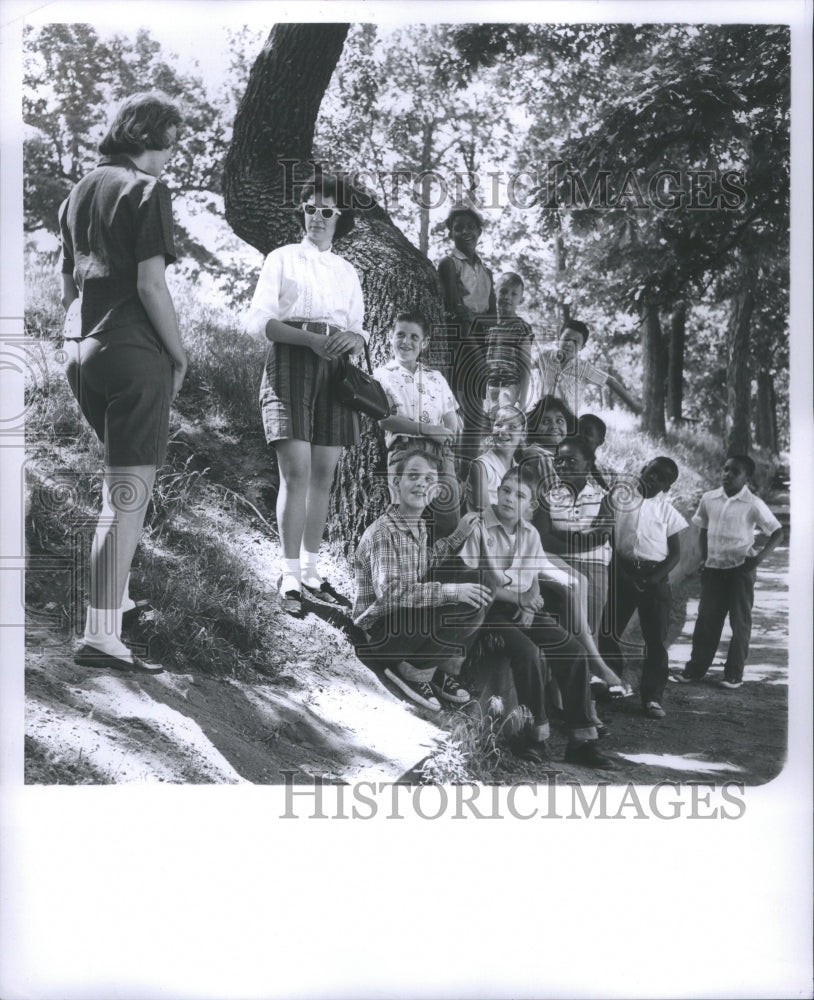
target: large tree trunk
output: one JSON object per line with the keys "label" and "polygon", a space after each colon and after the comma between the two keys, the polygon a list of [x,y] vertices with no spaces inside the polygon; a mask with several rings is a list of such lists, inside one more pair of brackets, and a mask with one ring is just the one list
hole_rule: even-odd
{"label": "large tree trunk", "polygon": [[641,429],[654,437],[662,437],[666,432],[665,417],[665,393],[666,359],[658,305],[650,300],[642,303],[642,359],[643,381],[642,389],[643,409],[641,420]]}
{"label": "large tree trunk", "polygon": [[671,317],[668,352],[667,389],[667,415],[670,420],[679,423],[682,417],[684,360],[686,329],[687,303],[683,300],[676,305]]}
{"label": "large tree trunk", "polygon": [[[264,253],[302,237],[292,211],[297,196],[291,185],[303,181],[314,168],[311,159],[314,130],[319,107],[341,53],[349,24],[277,24],[251,70],[246,92],[235,119],[233,136],[224,167],[225,216],[236,234]],[[385,334],[399,311],[416,308],[428,317],[434,332],[430,361],[448,374],[452,361],[443,325],[443,309],[438,278],[434,267],[404,236],[383,209],[377,205],[362,211],[351,234],[334,245],[335,251],[350,261],[359,273],[365,300],[365,326],[371,333],[370,351],[373,365],[386,359]],[[381,475],[384,469],[383,442],[377,428],[364,418],[362,440],[356,448],[343,452],[332,497],[329,534],[350,552],[367,524],[380,514],[388,496]],[[366,164],[344,164],[348,171],[360,170]]]}
{"label": "large tree trunk", "polygon": [[727,331],[727,352],[728,356],[727,379],[727,432],[726,449],[729,454],[748,453],[750,445],[750,416],[751,384],[749,351],[750,347],[751,322],[754,305],[754,285],[756,277],[754,263],[751,259],[747,259],[742,270],[742,285],[732,300],[732,309]]}

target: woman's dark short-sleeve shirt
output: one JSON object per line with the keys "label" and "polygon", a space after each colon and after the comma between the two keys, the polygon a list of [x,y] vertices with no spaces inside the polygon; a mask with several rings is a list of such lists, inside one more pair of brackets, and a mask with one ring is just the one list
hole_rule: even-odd
{"label": "woman's dark short-sleeve shirt", "polygon": [[163,254],[166,264],[176,260],[170,192],[166,186],[155,177],[138,169],[127,156],[117,155],[103,159],[95,169],[77,183],[58,211],[62,246],[62,273],[72,275],[82,297],[81,328],[83,337],[121,326],[149,321],[137,291],[138,263]]}

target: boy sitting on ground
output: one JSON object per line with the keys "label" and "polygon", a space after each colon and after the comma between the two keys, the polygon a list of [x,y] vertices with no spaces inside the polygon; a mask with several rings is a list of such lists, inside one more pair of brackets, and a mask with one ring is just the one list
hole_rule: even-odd
{"label": "boy sitting on ground", "polygon": [[430,551],[427,544],[427,528],[421,516],[438,485],[439,459],[416,447],[400,454],[395,464],[393,483],[397,502],[367,528],[359,543],[355,558],[355,600],[352,613],[355,624],[368,634],[368,644],[357,651],[367,661],[386,663],[385,675],[412,701],[431,711],[440,711],[439,699],[460,704],[470,699],[457,680],[467,651],[491,601],[490,590],[478,582],[475,572],[453,584],[429,580],[431,570],[465,541],[476,527],[477,515],[466,515],[449,537],[439,540]]}
{"label": "boy sitting on ground", "polygon": [[390,415],[378,423],[385,433],[385,442],[388,452],[388,478],[392,479],[394,464],[400,452],[417,447],[435,456],[440,462],[440,488],[431,504],[435,539],[449,535],[456,528],[460,515],[460,490],[455,471],[453,445],[459,426],[456,401],[447,382],[439,372],[424,366],[419,357],[428,342],[426,319],[418,313],[405,312],[398,315],[389,339],[393,359],[374,371],[374,376],[383,387],[391,407]]}
{"label": "boy sitting on ground", "polygon": [[459,552],[459,559],[470,568],[481,567],[495,600],[487,612],[485,625],[500,635],[510,661],[519,703],[528,707],[534,721],[523,756],[536,761],[546,760],[546,741],[550,735],[544,700],[548,670],[554,675],[561,693],[564,718],[568,731],[567,762],[590,767],[611,767],[613,760],[597,751],[597,732],[591,700],[590,675],[586,654],[582,646],[544,612],[537,575],[549,564],[537,531],[529,522],[536,504],[537,480],[529,466],[511,468],[504,476],[499,487],[497,504],[485,508],[479,530],[470,531]]}
{"label": "boy sitting on ground", "polygon": [[615,502],[614,559],[611,568],[609,594],[602,630],[602,647],[607,662],[623,662],[619,642],[634,611],[638,611],[641,630],[645,646],[639,694],[644,712],[649,718],[660,719],[665,717],[662,701],[668,677],[667,638],[672,596],[669,573],[680,562],[680,534],[688,526],[685,519],[664,496],[678,479],[679,471],[675,462],[667,456],[657,456],[642,468],[637,487],[642,502],[624,502],[621,493]]}
{"label": "boy sitting on ground", "polygon": [[[754,473],[756,465],[748,455],[733,455],[725,461],[722,474],[722,486],[703,495],[692,523],[699,525],[702,561],[701,594],[693,636],[691,657],[683,672],[671,679],[686,683],[698,680],[705,675],[711,664],[719,643],[725,618],[729,615],[732,634],[720,686],[725,689],[737,689],[742,685],[744,668],[750,644],[755,579],[758,566],[783,538],[783,527],[765,503],[748,489],[747,483]],[[761,547],[755,540],[756,529],[770,537]]]}

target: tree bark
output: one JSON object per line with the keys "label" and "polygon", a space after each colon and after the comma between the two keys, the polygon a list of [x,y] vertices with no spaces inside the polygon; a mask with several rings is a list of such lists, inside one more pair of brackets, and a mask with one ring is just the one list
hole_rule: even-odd
{"label": "tree bark", "polygon": [[686,330],[687,304],[684,299],[677,303],[671,317],[668,351],[667,391],[667,415],[670,420],[679,423],[682,418],[684,359]]}
{"label": "tree bark", "polygon": [[643,431],[655,437],[663,437],[666,431],[664,406],[665,399],[666,359],[658,304],[652,301],[645,301],[641,306],[642,326],[642,359],[643,381],[642,389],[643,407],[641,426]]}
{"label": "tree bark", "polygon": [[732,309],[727,331],[728,364],[727,371],[727,431],[726,447],[728,454],[744,454],[750,450],[750,414],[751,392],[750,360],[749,356],[752,314],[754,306],[754,285],[756,277],[754,262],[747,258],[742,269],[742,285],[732,300]]}
{"label": "tree bark", "polygon": [[[246,92],[236,116],[232,140],[225,162],[223,181],[226,218],[236,234],[265,254],[282,245],[300,240],[301,232],[293,213],[297,194],[291,182],[300,183],[313,171],[312,153],[315,124],[321,101],[342,51],[349,24],[279,24],[274,27],[249,76]],[[448,375],[452,359],[444,326],[440,283],[434,267],[404,236],[380,205],[362,209],[351,234],[334,244],[334,250],[352,263],[359,274],[365,298],[365,328],[371,332],[370,350],[373,366],[387,359],[385,335],[399,310],[417,310],[426,314],[434,336],[427,360]],[[330,537],[341,541],[346,552],[352,551],[363,529],[380,514],[388,499],[383,481],[384,451],[381,433],[365,417],[361,444],[343,452],[333,490],[328,529]],[[369,205],[369,195],[356,191],[361,206]],[[359,170],[366,164],[346,164],[347,171]]]}
{"label": "tree bark", "polygon": [[774,386],[771,372],[762,367],[757,374],[757,394],[755,422],[755,439],[758,446],[768,449],[774,454],[778,452],[777,441],[777,425]]}

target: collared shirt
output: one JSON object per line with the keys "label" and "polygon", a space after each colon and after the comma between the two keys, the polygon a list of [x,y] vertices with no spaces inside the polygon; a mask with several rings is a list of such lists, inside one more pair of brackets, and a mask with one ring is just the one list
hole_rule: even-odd
{"label": "collared shirt", "polygon": [[402,607],[427,607],[440,605],[451,600],[443,594],[442,583],[425,581],[429,570],[461,544],[462,536],[458,528],[449,536],[436,542],[432,549],[428,549],[426,525],[422,519],[408,524],[397,505],[392,505],[368,527],[361,538],[355,554],[355,599],[352,612],[354,622],[366,630],[390,612]]}
{"label": "collared shirt", "polygon": [[660,562],[669,557],[668,538],[689,526],[686,519],[679,513],[663,493],[647,499],[640,498],[634,505],[617,506],[615,514],[615,548],[620,557],[630,560],[638,559]]}
{"label": "collared shirt", "polygon": [[470,569],[480,567],[488,571],[495,585],[511,588],[521,594],[527,592],[539,574],[553,568],[543,549],[537,530],[528,522],[520,521],[515,533],[508,533],[495,514],[494,509],[491,505],[484,510],[479,527],[465,540],[458,554]]}
{"label": "collared shirt", "polygon": [[62,244],[61,273],[72,276],[81,297],[79,334],[83,337],[130,324],[151,324],[138,293],[138,263],[163,255],[166,264],[176,261],[171,198],[168,188],[156,177],[139,169],[128,156],[120,154],[106,157],[88,174],[77,183],[59,209],[58,217]]}
{"label": "collared shirt", "polygon": [[357,272],[351,263],[328,249],[321,251],[307,236],[298,244],[289,244],[272,251],[264,262],[245,322],[246,331],[255,336],[263,336],[268,319],[328,322],[336,326],[359,334],[368,340],[369,334],[363,329],[364,306],[361,286]]}
{"label": "collared shirt", "polygon": [[[549,513],[553,530],[563,535],[575,536],[586,535],[595,528],[605,493],[590,477],[578,495],[566,484],[561,482],[549,491],[545,499],[545,506]],[[606,565],[610,562],[611,554],[610,542],[606,538],[601,544],[586,548],[580,547],[578,538],[571,537],[568,558],[573,560],[599,562]]]}
{"label": "collared shirt", "polygon": [[[439,372],[425,367],[421,362],[417,363],[415,372],[411,372],[397,360],[393,360],[375,369],[373,374],[382,386],[390,404],[390,416],[396,415],[425,424],[441,424],[444,416],[457,410],[458,405],[446,380]],[[397,436],[402,436],[404,432],[385,431],[385,442],[388,450]]]}
{"label": "collared shirt", "polygon": [[575,358],[564,365],[558,360],[556,348],[540,352],[537,365],[538,384],[535,384],[535,392],[539,392],[540,396],[551,395],[562,400],[574,414],[578,414],[586,386],[591,385],[602,387],[608,382],[609,374],[584,359]]}
{"label": "collared shirt", "polygon": [[708,568],[721,569],[734,568],[743,564],[745,559],[756,554],[755,537],[756,529],[769,536],[782,525],[763,501],[745,486],[736,494],[729,498],[722,487],[705,493],[692,520],[696,525],[708,531],[707,544],[708,554],[705,564]]}
{"label": "collared shirt", "polygon": [[472,261],[460,250],[454,247],[449,256],[453,262],[457,277],[459,295],[464,306],[473,314],[481,314],[489,312],[490,304],[493,288],[493,280],[491,271],[484,265],[479,255],[475,254]]}

